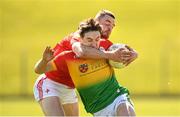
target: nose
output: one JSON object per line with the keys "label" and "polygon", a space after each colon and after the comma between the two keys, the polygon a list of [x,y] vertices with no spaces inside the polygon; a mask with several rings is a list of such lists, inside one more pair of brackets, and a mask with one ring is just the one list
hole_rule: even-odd
{"label": "nose", "polygon": [[96,43],[94,43],[90,45],[93,46],[91,47],[98,48],[98,44]]}

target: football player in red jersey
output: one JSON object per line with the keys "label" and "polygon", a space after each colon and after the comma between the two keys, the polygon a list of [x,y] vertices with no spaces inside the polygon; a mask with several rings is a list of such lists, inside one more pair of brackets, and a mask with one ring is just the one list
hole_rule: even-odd
{"label": "football player in red jersey", "polygon": [[[111,52],[104,51],[100,51],[97,49],[90,47],[83,46],[83,45],[79,43],[76,34],[77,36],[78,31],[74,32],[67,36],[58,43],[57,44],[54,48],[54,55],[56,55],[64,51],[71,50],[73,50],[79,57],[84,58],[88,58],[97,59],[101,58],[110,59],[115,61],[122,62],[126,65],[127,65],[133,61],[133,55],[135,52],[128,46],[127,46],[131,51],[132,52],[127,52],[121,51],[121,49]],[[99,42],[102,43],[107,42],[112,44],[108,44],[105,46],[109,47],[113,44],[112,43],[109,39],[109,37],[115,25],[115,17],[113,13],[107,10],[102,10],[98,12],[94,19],[99,23],[102,29],[102,33],[101,38],[106,40]]]}
{"label": "football player in red jersey", "polygon": [[[99,72],[104,72],[110,73],[105,75],[106,77],[104,78],[112,78],[108,76],[112,75],[113,71],[112,68],[108,67],[109,66],[107,63],[106,59],[97,59],[97,61],[96,61],[89,59],[79,59],[79,58],[76,54],[71,51],[64,51],[59,54],[54,58],[53,54],[53,50],[49,47],[48,46],[44,52],[42,62],[38,63],[35,69],[36,73],[42,73],[46,72],[46,76],[45,78],[41,77],[42,78],[38,79],[36,85],[35,83],[34,93],[37,100],[41,99],[39,103],[43,102],[44,103],[48,102],[46,98],[45,100],[43,97],[47,97],[50,99],[54,100],[56,103],[53,104],[59,104],[61,103],[56,101],[54,97],[60,98],[64,102],[68,103],[68,101],[74,102],[73,101],[73,95],[68,95],[70,91],[66,86],[73,88],[75,86],[70,86],[75,82],[75,78],[77,77],[73,77],[72,76],[73,80],[72,82],[70,74],[73,76],[72,74],[78,75],[75,73],[81,71],[80,75],[86,75],[84,78],[89,81],[91,80],[92,76],[91,76],[90,80],[89,78],[85,78],[88,74],[93,73],[98,71]],[[100,46],[106,50],[105,44],[103,44],[99,43],[100,39],[101,32],[101,28],[98,24],[97,25],[93,19],[91,19],[84,22],[83,23],[85,24],[80,25],[80,29],[79,33],[80,35],[79,40],[82,45],[95,48],[100,50]],[[133,109],[133,108],[128,100],[124,101],[123,100],[122,109],[116,112],[122,111],[124,112],[119,115],[125,115],[131,113],[129,114],[133,116],[135,115]],[[94,106],[94,102],[93,104],[93,111],[91,112],[89,106],[88,112],[92,113],[92,114],[97,111],[98,111],[102,112],[98,115],[106,115],[106,113],[100,111],[98,105]],[[92,82],[88,82],[78,81],[77,80],[76,85],[76,87],[84,85]],[[48,106],[46,107],[47,111],[51,112],[53,111],[50,111],[53,107]],[[69,62],[74,64],[71,64],[71,69],[69,72],[69,66],[67,65]],[[93,79],[93,82],[95,81],[99,81],[99,77],[97,77],[97,72],[96,75],[97,79]],[[87,103],[85,101],[85,105],[91,105],[91,103],[89,103],[89,98]],[[51,74],[55,73],[54,76],[48,76],[47,72]],[[126,99],[126,95],[122,99],[122,100]],[[88,65],[90,65],[89,69],[91,69],[92,70],[88,70]],[[129,91],[124,90],[125,94]],[[112,98],[115,99],[119,94]],[[64,97],[68,98],[68,100],[65,100]],[[54,109],[59,109],[60,107],[58,108],[54,108],[53,110],[54,112]],[[96,96],[95,95],[96,99],[98,98],[97,94]],[[103,105],[103,109],[105,107],[104,103]],[[65,94],[62,96],[63,91]],[[93,65],[97,65],[94,68]],[[79,85],[77,82],[81,82]],[[126,110],[126,107],[128,107],[128,110]],[[47,90],[47,88],[49,93],[48,95]],[[104,90],[102,86],[101,88],[103,90]],[[54,113],[53,115],[58,115]],[[65,83],[68,82],[69,84]],[[100,80],[102,80],[101,77]],[[43,94],[40,93],[43,92]],[[114,110],[113,113],[115,113]],[[84,64],[87,63],[89,64]],[[64,78],[64,83],[63,81]],[[40,81],[43,80],[42,82]],[[117,103],[120,104],[122,103]]]}
{"label": "football player in red jersey", "polygon": [[[40,96],[35,98],[40,102],[40,104],[43,110],[46,115],[64,115],[64,112],[66,116],[77,116],[79,115],[78,106],[76,95],[74,90],[74,86],[71,81],[70,77],[68,74],[63,76],[60,74],[55,73],[57,72],[52,71],[52,72],[41,75],[39,79],[36,83],[36,87],[38,87],[38,92],[36,89],[36,93]],[[77,30],[75,33],[73,33],[66,37],[55,46],[52,52],[54,56],[54,57],[60,53],[67,50],[73,50],[76,54],[78,56],[82,58],[92,58],[97,59],[101,58],[110,59],[117,61],[120,61],[127,65],[131,62],[133,61],[135,52],[126,52],[119,50],[118,50],[111,52],[105,51],[101,51],[95,48],[89,47],[84,46],[77,41],[79,41],[77,36],[78,32]],[[107,48],[113,44],[108,40],[108,39],[114,26],[115,26],[115,19],[114,15],[110,12],[105,10],[101,10],[96,16],[95,19],[100,25],[102,29],[102,38],[105,38],[99,43],[103,43],[101,44],[107,47],[104,48]],[[56,95],[49,93],[52,92],[48,87],[51,87],[51,85],[55,86],[56,83],[57,87],[61,87],[61,90],[56,90],[54,91]],[[55,84],[49,80],[50,84],[47,84],[43,81],[48,81],[49,79],[47,78],[52,78],[55,82]],[[37,63],[40,64],[48,62],[42,59]],[[44,92],[50,95],[46,97],[42,95],[44,90],[46,91]],[[60,103],[59,99],[59,95],[63,95],[61,96],[62,98]],[[59,86],[59,81],[63,84],[64,82],[64,85]],[[47,88],[43,89],[42,85],[47,86]],[[46,48],[49,52],[50,48],[50,47]],[[56,91],[62,92],[59,94]],[[52,77],[55,75],[59,77]],[[57,78],[62,77],[61,79]],[[66,89],[70,89],[71,90],[66,90]],[[57,102],[56,104],[53,102]]]}

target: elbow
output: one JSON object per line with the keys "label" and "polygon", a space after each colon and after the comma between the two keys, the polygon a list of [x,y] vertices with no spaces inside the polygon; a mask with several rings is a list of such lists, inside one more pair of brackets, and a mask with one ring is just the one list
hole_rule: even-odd
{"label": "elbow", "polygon": [[37,69],[35,67],[34,72],[37,74],[42,74],[44,72],[41,72]]}

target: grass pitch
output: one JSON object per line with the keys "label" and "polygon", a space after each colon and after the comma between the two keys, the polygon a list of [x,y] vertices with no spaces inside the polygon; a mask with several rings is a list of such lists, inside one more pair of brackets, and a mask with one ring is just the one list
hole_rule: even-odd
{"label": "grass pitch", "polygon": [[[134,103],[137,116],[177,116],[179,115],[180,117],[180,98],[133,98]],[[42,116],[43,114],[41,111],[40,106],[32,99],[26,99],[18,98],[20,99],[10,100],[11,99],[2,100],[1,98],[0,103],[0,115],[3,116]],[[83,116],[93,116],[90,114],[86,113],[82,104],[82,102],[79,102],[80,111],[80,115]]]}

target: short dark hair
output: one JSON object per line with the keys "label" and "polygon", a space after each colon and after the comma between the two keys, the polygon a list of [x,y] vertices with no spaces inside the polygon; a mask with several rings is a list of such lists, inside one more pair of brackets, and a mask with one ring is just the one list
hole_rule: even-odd
{"label": "short dark hair", "polygon": [[100,11],[96,14],[95,19],[100,19],[100,18],[105,16],[106,15],[107,15],[113,18],[114,20],[115,18],[114,14],[110,11],[106,10],[102,10]]}
{"label": "short dark hair", "polygon": [[99,31],[101,35],[101,32],[102,30],[99,24],[92,18],[90,18],[86,20],[81,22],[78,28],[79,31],[79,35],[82,37],[84,37],[84,34],[90,31]]}

